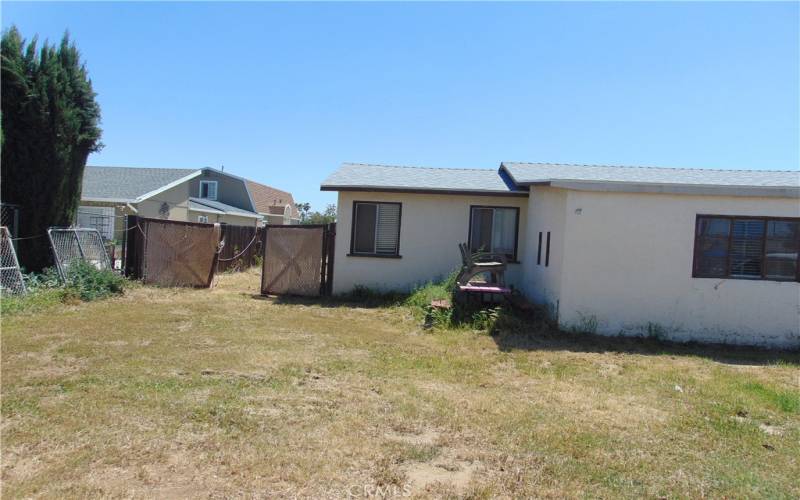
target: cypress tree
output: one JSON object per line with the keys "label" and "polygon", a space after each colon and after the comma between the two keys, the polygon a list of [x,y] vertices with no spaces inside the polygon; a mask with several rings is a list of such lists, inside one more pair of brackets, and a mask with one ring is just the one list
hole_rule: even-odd
{"label": "cypress tree", "polygon": [[29,270],[40,270],[53,262],[46,235],[47,227],[70,225],[74,221],[80,199],[82,179],[88,155],[101,149],[100,109],[85,66],[81,61],[79,52],[66,33],[57,47],[46,42],[38,51],[36,36],[27,45],[16,27],[12,27],[2,34],[2,65],[0,79],[2,83],[2,143],[0,195],[3,202],[20,205],[19,237],[40,236],[34,239],[25,239],[18,242],[20,262]]}

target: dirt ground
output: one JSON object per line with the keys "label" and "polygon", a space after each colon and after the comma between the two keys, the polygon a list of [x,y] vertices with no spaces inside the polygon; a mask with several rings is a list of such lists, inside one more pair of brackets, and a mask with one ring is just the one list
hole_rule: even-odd
{"label": "dirt ground", "polygon": [[2,318],[2,492],[4,497],[264,497],[467,497],[800,497],[800,359],[797,354],[753,352],[740,349],[686,347],[572,335],[489,335],[480,331],[423,329],[407,307],[368,307],[327,302],[264,299],[257,295],[258,274],[223,275],[214,290],[185,290],[136,287],[119,298]]}

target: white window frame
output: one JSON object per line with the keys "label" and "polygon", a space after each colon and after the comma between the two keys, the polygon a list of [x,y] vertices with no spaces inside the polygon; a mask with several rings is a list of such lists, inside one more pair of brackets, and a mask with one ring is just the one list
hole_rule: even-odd
{"label": "white window frame", "polygon": [[197,218],[197,222],[200,223],[208,223],[208,216],[206,215],[198,215]]}
{"label": "white window frame", "polygon": [[[218,196],[218,181],[208,180],[201,180],[199,186],[199,190],[198,197],[201,198],[216,201]],[[208,196],[203,198],[203,186],[208,184],[209,188],[207,190]],[[211,195],[211,187],[213,184],[213,198]]]}

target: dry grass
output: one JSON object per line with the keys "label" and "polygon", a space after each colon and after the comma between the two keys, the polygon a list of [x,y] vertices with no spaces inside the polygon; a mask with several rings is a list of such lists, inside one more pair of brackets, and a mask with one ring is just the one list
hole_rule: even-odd
{"label": "dry grass", "polygon": [[127,497],[332,497],[386,494],[444,497],[702,497],[800,497],[800,369],[797,355],[748,354],[741,351],[685,348],[549,334],[495,337],[468,331],[424,331],[406,308],[337,307],[333,304],[283,303],[255,298],[256,274],[224,275],[214,291],[137,288],[120,298],[2,319],[2,480],[4,497],[122,496]]}

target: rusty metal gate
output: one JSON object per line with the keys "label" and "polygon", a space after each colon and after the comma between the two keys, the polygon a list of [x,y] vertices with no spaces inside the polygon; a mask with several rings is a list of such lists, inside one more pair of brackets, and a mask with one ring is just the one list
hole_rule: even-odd
{"label": "rusty metal gate", "polygon": [[311,296],[330,295],[332,287],[335,231],[335,223],[320,225],[266,225],[263,234],[263,261],[261,287],[261,294]]}

